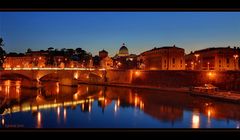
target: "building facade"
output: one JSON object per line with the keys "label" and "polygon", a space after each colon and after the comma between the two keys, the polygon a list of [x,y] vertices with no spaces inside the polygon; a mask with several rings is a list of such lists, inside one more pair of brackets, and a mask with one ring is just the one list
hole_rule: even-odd
{"label": "building facade", "polygon": [[113,60],[109,57],[108,56],[106,57],[102,59],[101,58],[100,65],[101,68],[110,69],[113,67]]}
{"label": "building facade", "polygon": [[108,57],[108,52],[107,51],[103,49],[104,50],[99,51],[99,55],[100,59],[102,59],[106,57]]}
{"label": "building facade", "polygon": [[46,58],[42,56],[43,57],[39,57],[25,56],[7,56],[4,62],[3,67],[6,68],[25,68],[40,67],[42,67],[40,68],[45,67],[46,59]]}
{"label": "building facade", "polygon": [[138,59],[140,63],[140,68],[146,70],[184,70],[185,68],[184,49],[175,46],[175,45],[173,46],[166,46],[158,48],[155,48],[151,50],[144,52],[140,54]]}
{"label": "building facade", "polygon": [[137,67],[137,55],[133,54],[129,54],[128,48],[126,46],[124,42],[123,44],[120,48],[118,53],[113,57],[113,67],[119,69],[136,69]]}
{"label": "building facade", "polygon": [[235,48],[225,47],[218,47],[216,48],[210,48],[194,51],[196,52],[191,52],[191,53],[185,56],[186,64],[186,69],[189,70],[220,70],[218,71],[225,70],[239,70],[239,50]]}

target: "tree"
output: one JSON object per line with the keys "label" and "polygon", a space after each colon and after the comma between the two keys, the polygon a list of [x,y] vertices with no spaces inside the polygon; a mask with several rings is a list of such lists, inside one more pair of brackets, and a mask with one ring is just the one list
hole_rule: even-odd
{"label": "tree", "polygon": [[82,48],[76,48],[76,50],[77,54],[81,54],[82,52]]}
{"label": "tree", "polygon": [[3,41],[2,37],[1,39],[0,37],[0,47],[4,46]]}
{"label": "tree", "polygon": [[27,53],[33,52],[32,51],[29,47],[27,50]]}
{"label": "tree", "polygon": [[4,46],[3,41],[2,37],[1,39],[0,37],[0,66],[1,68],[4,62],[5,56],[6,58],[6,53],[3,49],[2,47]]}
{"label": "tree", "polygon": [[53,47],[49,47],[48,50],[48,51],[52,51],[54,48]]}
{"label": "tree", "polygon": [[93,66],[98,67],[100,66],[100,57],[97,55],[93,57]]}

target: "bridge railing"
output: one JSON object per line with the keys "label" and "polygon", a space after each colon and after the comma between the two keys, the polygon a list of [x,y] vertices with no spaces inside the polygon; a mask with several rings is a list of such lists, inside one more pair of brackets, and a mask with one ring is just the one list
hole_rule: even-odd
{"label": "bridge railing", "polygon": [[36,68],[38,67],[32,68],[20,68],[16,67],[14,68],[4,68],[4,70],[91,70],[89,71],[94,70],[101,70],[99,71],[103,70],[107,70],[103,68],[99,69],[91,68]]}

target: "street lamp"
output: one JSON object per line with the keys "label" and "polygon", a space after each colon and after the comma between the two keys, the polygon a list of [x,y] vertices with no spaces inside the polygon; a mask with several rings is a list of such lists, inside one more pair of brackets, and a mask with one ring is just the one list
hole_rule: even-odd
{"label": "street lamp", "polygon": [[196,60],[197,61],[199,56],[201,55],[199,54],[195,54]]}
{"label": "street lamp", "polygon": [[208,71],[209,69],[210,62],[206,63],[208,64]]}
{"label": "street lamp", "polygon": [[[198,59],[198,57],[201,55],[199,54],[195,54],[196,60],[195,66],[196,64],[197,65]],[[197,66],[196,66],[196,67],[197,67]]]}
{"label": "street lamp", "polygon": [[194,67],[193,69],[194,66],[192,61],[191,64],[191,68],[193,71]]}
{"label": "street lamp", "polygon": [[238,58],[238,55],[236,54],[232,56],[235,58],[234,61],[235,71],[236,69],[236,61],[237,63],[236,59]]}

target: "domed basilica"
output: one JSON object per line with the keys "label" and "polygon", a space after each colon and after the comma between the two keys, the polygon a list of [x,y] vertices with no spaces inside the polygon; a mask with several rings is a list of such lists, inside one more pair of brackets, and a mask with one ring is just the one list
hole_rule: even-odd
{"label": "domed basilica", "polygon": [[128,56],[129,54],[128,49],[125,45],[125,44],[124,42],[122,46],[119,50],[118,56],[122,57],[123,56]]}

